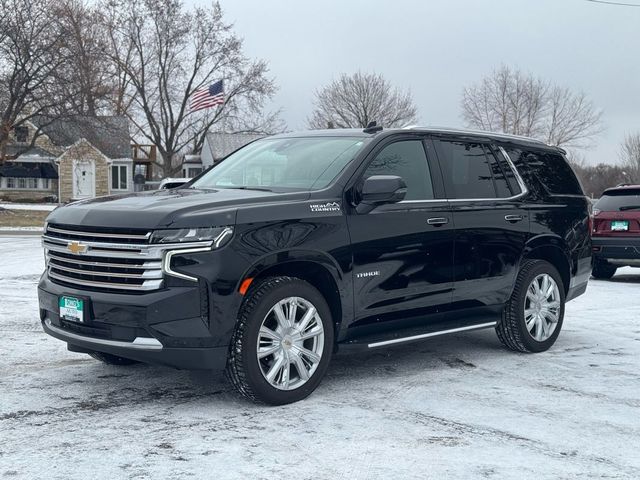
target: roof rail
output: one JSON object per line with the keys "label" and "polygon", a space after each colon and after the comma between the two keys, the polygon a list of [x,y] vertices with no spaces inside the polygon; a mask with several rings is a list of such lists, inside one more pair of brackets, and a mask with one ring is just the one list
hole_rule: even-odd
{"label": "roof rail", "polygon": [[510,134],[498,132],[494,132],[483,130],[479,130],[456,128],[433,126],[429,126],[409,125],[402,128],[409,130],[416,130],[420,129],[446,133],[471,134],[482,134],[490,136],[531,142],[543,145],[549,145],[540,140],[526,136]]}

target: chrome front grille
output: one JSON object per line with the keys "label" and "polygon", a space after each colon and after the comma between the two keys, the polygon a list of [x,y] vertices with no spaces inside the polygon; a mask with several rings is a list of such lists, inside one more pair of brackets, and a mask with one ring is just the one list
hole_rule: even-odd
{"label": "chrome front grille", "polygon": [[208,246],[211,242],[198,242],[179,244],[150,244],[151,232],[119,229],[94,228],[90,229],[49,224],[43,236],[47,273],[53,282],[89,290],[95,289],[133,293],[140,293],[160,289],[163,284],[163,262],[166,251]]}
{"label": "chrome front grille", "polygon": [[46,236],[52,238],[68,240],[85,241],[111,242],[125,244],[147,244],[151,235],[150,231],[142,233],[131,230],[123,230],[115,231],[111,229],[98,228],[92,231],[80,230],[75,227],[65,227],[53,224],[47,226]]}

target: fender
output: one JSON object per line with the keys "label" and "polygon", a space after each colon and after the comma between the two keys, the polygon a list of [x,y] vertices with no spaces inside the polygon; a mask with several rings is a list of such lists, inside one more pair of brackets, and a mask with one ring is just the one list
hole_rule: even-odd
{"label": "fender", "polygon": [[325,252],[317,250],[299,249],[285,249],[277,251],[271,252],[255,260],[250,267],[246,269],[236,285],[237,290],[246,278],[254,278],[259,276],[265,271],[273,267],[296,261],[310,262],[321,266],[327,269],[340,289],[342,287],[346,277],[336,260],[332,256]]}
{"label": "fender", "polygon": [[[335,284],[336,293],[334,302],[329,298],[327,300],[334,316],[334,322],[336,330],[336,341],[340,338],[345,326],[349,323],[342,320],[347,319],[352,319],[354,315],[353,282],[350,271],[344,271],[334,257],[323,251],[304,249],[289,249],[272,252],[255,260],[251,266],[247,268],[236,286],[236,290],[240,291],[244,281],[258,277],[272,269],[278,273],[305,276],[305,274],[311,273],[312,268],[300,270],[300,263],[318,266],[328,274]],[[326,285],[315,285],[322,291],[324,287],[331,287]],[[338,303],[340,304],[338,310],[332,303]]]}
{"label": "fender", "polygon": [[528,239],[523,250],[523,258],[532,251],[537,248],[551,246],[559,248],[563,252],[567,258],[569,258],[568,251],[568,247],[566,243],[559,235],[553,234],[540,234]]}
{"label": "fender", "polygon": [[[561,262],[561,265],[556,265],[565,285],[565,293],[568,291],[572,273],[575,269],[571,261],[571,254],[568,246],[564,240],[559,236],[554,234],[541,234],[530,238],[526,243],[519,263],[521,264],[524,259],[529,258],[540,258],[535,252],[544,249],[551,249],[552,252],[557,252],[554,256],[553,263]],[[549,254],[540,256],[543,258],[547,258]]]}

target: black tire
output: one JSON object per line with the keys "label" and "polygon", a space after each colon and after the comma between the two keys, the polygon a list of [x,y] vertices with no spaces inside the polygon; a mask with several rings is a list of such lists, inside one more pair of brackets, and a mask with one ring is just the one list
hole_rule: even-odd
{"label": "black tire", "polygon": [[[561,330],[564,316],[565,302],[564,284],[556,268],[551,264],[542,260],[526,260],[522,264],[516,280],[515,287],[509,300],[505,306],[501,320],[496,327],[496,332],[501,342],[508,348],[515,351],[530,353],[546,351],[554,344]],[[524,310],[527,291],[532,282],[541,274],[549,274],[557,284],[560,297],[559,319],[554,331],[549,338],[543,341],[537,341],[527,329]]]}
{"label": "black tire", "polygon": [[[333,349],[334,328],[330,310],[325,299],[319,291],[307,282],[297,278],[281,276],[267,278],[251,288],[247,294],[239,313],[236,329],[232,339],[226,371],[227,376],[238,392],[252,401],[275,405],[281,405],[295,402],[304,399],[316,389],[326,372]],[[324,332],[324,339],[322,355],[317,367],[309,379],[299,387],[293,390],[281,390],[271,385],[264,377],[257,356],[258,333],[263,321],[273,306],[279,301],[292,296],[300,297],[312,303],[320,317]]]}
{"label": "black tire", "polygon": [[91,357],[104,363],[109,365],[126,366],[136,364],[141,362],[130,359],[106,353],[100,352],[88,353]]}
{"label": "black tire", "polygon": [[617,267],[603,260],[596,259],[593,267],[592,274],[593,278],[598,279],[611,279],[615,274],[617,270]]}

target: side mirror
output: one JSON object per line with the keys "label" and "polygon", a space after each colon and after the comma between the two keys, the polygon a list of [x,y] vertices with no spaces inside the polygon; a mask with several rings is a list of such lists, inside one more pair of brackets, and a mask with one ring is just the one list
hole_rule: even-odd
{"label": "side mirror", "polygon": [[367,213],[382,204],[395,203],[402,201],[406,197],[407,187],[405,182],[400,176],[386,175],[375,175],[366,179],[363,185],[360,197],[360,202],[356,208],[357,213]]}

